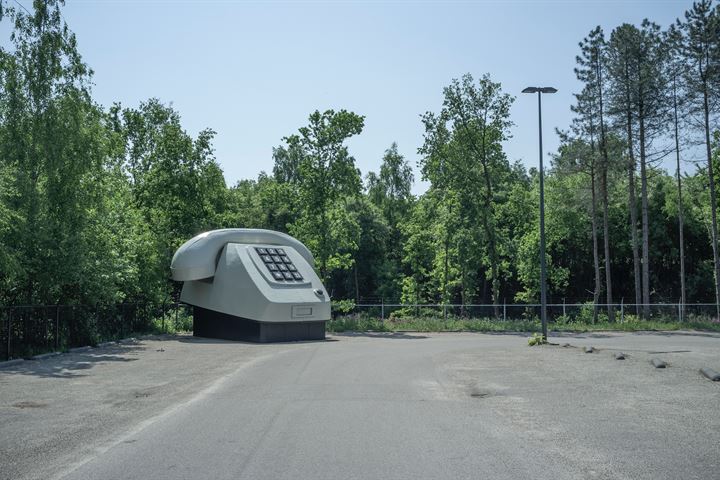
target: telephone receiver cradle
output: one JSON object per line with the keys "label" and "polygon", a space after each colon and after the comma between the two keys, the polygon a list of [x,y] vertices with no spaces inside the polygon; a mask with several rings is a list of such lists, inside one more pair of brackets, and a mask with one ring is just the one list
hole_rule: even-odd
{"label": "telephone receiver cradle", "polygon": [[313,268],[314,260],[311,252],[298,240],[284,233],[259,229],[224,229],[202,233],[184,243],[174,254],[170,267],[173,280],[184,282],[180,299],[193,307],[193,333],[197,336],[261,342],[280,341],[315,340],[325,338],[325,322],[330,319],[330,298]]}

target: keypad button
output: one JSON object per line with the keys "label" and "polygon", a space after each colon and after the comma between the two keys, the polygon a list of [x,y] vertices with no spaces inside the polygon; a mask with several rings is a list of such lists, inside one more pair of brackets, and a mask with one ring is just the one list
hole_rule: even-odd
{"label": "keypad button", "polygon": [[280,248],[277,248],[275,249],[278,255],[285,255],[285,253],[284,249]]}
{"label": "keypad button", "polygon": [[284,278],[287,280],[293,280],[293,275],[289,272],[283,272]]}
{"label": "keypad button", "polygon": [[268,254],[272,255],[276,255],[277,253],[276,249],[272,248],[268,248],[267,251]]}
{"label": "keypad button", "polygon": [[279,270],[284,272],[289,270],[288,269],[286,265],[282,264],[277,264],[276,266]]}
{"label": "keypad button", "polygon": [[271,263],[273,260],[271,256],[269,255],[264,255],[263,254],[262,259],[265,263]]}
{"label": "keypad button", "polygon": [[278,267],[273,263],[269,263],[268,265],[267,263],[267,268],[271,271],[278,271]]}
{"label": "keypad button", "polygon": [[268,253],[266,249],[264,248],[256,248],[257,253],[260,255],[267,255]]}
{"label": "keypad button", "polygon": [[273,255],[272,258],[272,260],[276,263],[281,263],[282,261],[281,257],[277,255]]}
{"label": "keypad button", "polygon": [[292,272],[292,276],[293,276],[295,280],[302,280],[303,278],[301,274],[297,272]]}
{"label": "keypad button", "polygon": [[297,271],[297,268],[291,263],[289,264],[286,265],[286,266],[288,270],[293,272]]}
{"label": "keypad button", "polygon": [[273,276],[275,280],[283,280],[284,278],[283,274],[279,272],[272,272]]}
{"label": "keypad button", "polygon": [[282,261],[285,263],[291,263],[290,257],[282,255],[284,256],[281,256]]}

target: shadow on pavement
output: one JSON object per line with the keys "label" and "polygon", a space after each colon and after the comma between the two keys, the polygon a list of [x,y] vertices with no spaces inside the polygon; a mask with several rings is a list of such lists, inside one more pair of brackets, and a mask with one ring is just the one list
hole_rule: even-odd
{"label": "shadow on pavement", "polygon": [[682,336],[690,336],[714,338],[720,338],[720,332],[702,331],[692,331],[688,330],[682,331],[628,331],[616,330],[618,331],[602,332],[558,332],[550,331],[549,334],[554,337],[590,338],[611,338],[620,335],[634,335],[657,336],[669,337]]}
{"label": "shadow on pavement", "polygon": [[342,332],[340,333],[334,333],[333,335],[341,336],[356,337],[381,338],[388,339],[402,339],[411,340],[424,339],[429,338],[424,335],[414,334],[399,332]]}
{"label": "shadow on pavement", "polygon": [[[553,337],[563,337],[583,339],[584,338],[613,338],[614,335],[607,333],[585,332],[561,332],[549,331],[549,335]],[[632,332],[612,332],[615,333],[634,333]]]}
{"label": "shadow on pavement", "polygon": [[627,332],[640,335],[644,335],[663,336],[667,337],[680,336],[692,336],[701,337],[716,338],[720,338],[720,332],[704,331],[691,331],[647,331]]}
{"label": "shadow on pavement", "polygon": [[319,340],[305,340],[281,342],[268,342],[264,343],[241,340],[231,340],[211,338],[207,337],[184,336],[177,339],[177,341],[185,343],[204,344],[231,344],[255,346],[259,347],[273,345],[283,344],[287,345],[300,344],[317,343],[334,342],[338,340],[327,338]]}
{"label": "shadow on pavement", "polygon": [[118,345],[93,351],[78,353],[66,353],[57,356],[39,360],[27,360],[17,365],[0,370],[2,374],[35,376],[43,378],[75,378],[87,376],[83,371],[88,370],[101,363],[118,362],[129,362],[137,360],[126,356],[144,348],[138,345]]}

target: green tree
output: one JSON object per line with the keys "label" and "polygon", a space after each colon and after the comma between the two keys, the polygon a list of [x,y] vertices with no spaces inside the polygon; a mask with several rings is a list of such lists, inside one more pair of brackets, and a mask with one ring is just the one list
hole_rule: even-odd
{"label": "green tree", "polygon": [[720,253],[718,249],[717,202],[715,179],[715,170],[711,144],[711,115],[717,111],[720,85],[720,5],[713,6],[711,0],[701,0],[693,3],[692,9],[685,12],[684,21],[677,20],[677,27],[682,34],[679,44],[682,57],[685,63],[686,100],[691,116],[699,115],[700,119],[696,126],[703,132],[707,166],[711,223],[710,227],[713,256],[716,304],[716,315],[720,319]]}
{"label": "green tree", "polygon": [[[598,157],[596,150],[595,139],[596,134],[592,116],[578,118],[575,124],[575,133],[589,138],[589,142],[582,138],[574,137],[565,132],[558,132],[561,140],[561,144],[553,162],[555,176],[561,180],[565,177],[572,177],[583,174],[588,176],[590,180],[589,188],[590,192],[589,201],[585,201],[587,188],[581,182],[568,190],[567,195],[560,197],[561,200],[571,198],[574,203],[587,206],[590,218],[593,259],[594,278],[593,301],[594,306],[598,303],[602,288],[598,244],[597,213],[597,179]],[[585,102],[590,101],[587,96],[578,95],[578,105],[574,110],[582,115],[586,110]],[[593,310],[593,318],[596,322],[599,314],[596,306]]]}
{"label": "green tree", "polygon": [[370,202],[378,208],[387,226],[388,236],[382,256],[384,261],[382,266],[378,270],[379,277],[377,294],[383,298],[398,299],[401,291],[402,263],[402,247],[403,239],[400,224],[406,221],[414,200],[411,191],[413,180],[412,169],[403,156],[398,152],[397,144],[393,143],[389,149],[385,151],[378,176],[372,171],[366,176],[367,194]]}
{"label": "green tree", "polygon": [[[614,110],[620,124],[624,124],[627,135],[628,151],[633,171],[629,174],[634,177],[634,158],[637,152],[640,163],[642,243],[641,282],[643,313],[647,318],[650,313],[650,263],[649,234],[650,228],[648,210],[649,206],[648,177],[652,145],[652,140],[662,133],[667,122],[667,83],[665,77],[669,51],[660,30],[659,26],[645,19],[639,28],[626,23],[614,30],[607,47],[609,60],[609,74],[612,90],[616,93],[612,97]],[[632,134],[637,131],[637,142],[638,152],[634,150],[634,139]]]}
{"label": "green tree", "polygon": [[60,13],[61,1],[50,0],[35,3],[33,13],[6,7],[3,13],[14,26],[9,49],[0,51],[2,70],[0,90],[0,157],[11,194],[4,198],[16,224],[12,231],[13,241],[7,256],[15,276],[15,285],[5,294],[11,301],[52,303],[83,300],[87,269],[94,259],[86,256],[87,246],[83,233],[88,225],[88,212],[94,198],[96,186],[92,180],[101,169],[104,156],[104,134],[101,111],[91,100],[89,86],[92,73],[79,55],[75,37],[65,24]]}
{"label": "green tree", "polygon": [[[502,93],[501,85],[492,81],[488,75],[483,76],[476,84],[472,76],[466,73],[460,80],[454,80],[444,90],[443,107],[439,115],[429,112],[422,116],[425,129],[425,141],[419,152],[423,157],[421,164],[424,178],[430,180],[443,193],[440,197],[459,204],[455,214],[461,216],[459,222],[463,230],[481,226],[482,243],[485,247],[486,258],[490,273],[492,302],[495,306],[495,315],[499,314],[501,279],[501,262],[497,226],[496,210],[498,184],[509,174],[510,169],[501,144],[509,138],[512,124],[509,118],[509,110],[513,100],[512,96]],[[445,241],[444,250],[448,253],[452,240],[449,236]],[[467,238],[481,238],[478,234],[471,232],[464,232]],[[448,224],[445,231],[461,233],[459,229],[450,229]]]}
{"label": "green tree", "polygon": [[150,298],[154,300],[162,299],[174,285],[169,282],[168,266],[175,250],[189,238],[203,231],[214,228],[221,223],[227,199],[226,189],[222,172],[214,158],[212,143],[214,132],[208,129],[201,131],[194,140],[182,127],[179,113],[155,99],[140,104],[138,109],[121,109],[118,104],[111,109],[112,123],[121,145],[116,151],[116,162],[127,175],[131,186],[133,206],[139,210],[145,231],[141,236],[152,243],[141,254],[142,281]]}
{"label": "green tree", "polygon": [[326,279],[333,270],[351,268],[353,261],[352,253],[357,249],[356,236],[352,232],[358,229],[357,224],[348,213],[344,203],[345,198],[359,195],[361,191],[360,175],[345,144],[346,140],[352,136],[361,133],[364,123],[364,117],[345,110],[336,111],[328,110],[322,113],[317,110],[309,116],[309,125],[300,128],[298,133],[283,139],[286,144],[283,149],[298,156],[297,188],[299,217],[290,226],[290,232],[306,244],[316,256],[321,278]]}
{"label": "green tree", "polygon": [[676,163],[677,197],[677,210],[679,245],[680,277],[680,302],[682,306],[682,317],[685,317],[687,298],[685,256],[684,209],[682,190],[682,179],[680,137],[680,111],[684,108],[683,93],[684,89],[681,82],[684,67],[681,55],[682,36],[676,25],[672,25],[666,34],[666,40],[668,44],[669,58],[666,65],[667,73],[670,83],[670,97],[672,101],[672,113],[673,135]]}
{"label": "green tree", "polygon": [[586,115],[590,115],[593,119],[593,125],[597,125],[599,130],[599,150],[601,157],[599,164],[600,180],[600,194],[602,207],[603,232],[606,287],[606,300],[609,321],[614,321],[614,311],[611,305],[613,301],[613,296],[610,245],[609,216],[608,172],[610,168],[610,159],[608,153],[606,107],[606,57],[605,50],[606,42],[602,28],[598,26],[580,43],[581,54],[576,59],[577,66],[575,70],[576,76],[585,86],[585,95],[592,95],[593,101],[587,103]]}

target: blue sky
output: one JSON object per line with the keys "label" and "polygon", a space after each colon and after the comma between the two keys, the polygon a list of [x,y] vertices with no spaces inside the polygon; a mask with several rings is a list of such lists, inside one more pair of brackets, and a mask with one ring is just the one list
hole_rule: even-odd
{"label": "blue sky", "polygon": [[[216,155],[229,185],[272,169],[271,148],[304,124],[310,111],[344,108],[366,116],[365,132],[348,143],[362,173],[378,169],[384,151],[394,140],[416,170],[415,194],[428,188],[419,179],[416,152],[422,141],[421,112],[440,109],[442,89],[453,78],[469,72],[476,78],[487,72],[517,99],[512,109],[513,137],[505,146],[509,159],[537,165],[537,98],[519,93],[526,85],[551,85],[559,89],[558,95],[543,97],[545,152],[557,149],[554,127],[567,128],[571,119],[572,93],[579,90],[573,71],[578,42],[598,23],[608,32],[622,22],[639,23],[645,16],[665,26],[684,13],[692,1],[551,1],[371,2],[115,1],[68,0],[63,15],[78,36],[80,52],[95,71],[94,97],[104,106],[116,101],[131,107],[152,96],[174,104],[190,134],[208,126],[216,130]],[[18,0],[29,8],[32,0]]]}

